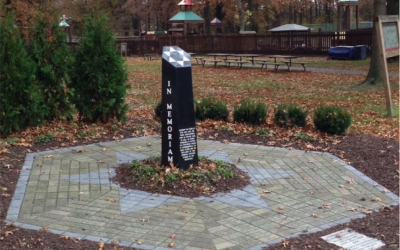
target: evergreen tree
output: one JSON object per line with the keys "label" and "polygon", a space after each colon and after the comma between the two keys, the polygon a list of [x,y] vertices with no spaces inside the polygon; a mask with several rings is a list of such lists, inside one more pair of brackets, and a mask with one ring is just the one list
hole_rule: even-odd
{"label": "evergreen tree", "polygon": [[38,81],[38,85],[44,97],[44,101],[49,111],[48,116],[45,118],[52,119],[60,118],[63,119],[72,119],[73,111],[70,101],[71,94],[68,88],[69,74],[71,69],[73,57],[66,42],[66,34],[61,29],[57,21],[50,22],[50,21],[39,16],[34,26],[31,51],[33,60],[35,61],[37,67],[36,72],[36,77]]}
{"label": "evergreen tree", "polygon": [[106,15],[96,12],[86,17],[83,36],[75,58],[74,71],[72,83],[74,90],[74,102],[81,118],[84,118],[92,122],[101,121],[106,122],[110,119],[116,118],[120,120],[124,119],[128,107],[124,100],[128,86],[126,83],[127,77],[127,71],[124,65],[123,59],[120,55],[115,45],[115,41],[112,33],[108,26],[109,22]]}
{"label": "evergreen tree", "polygon": [[0,133],[4,136],[29,126],[39,125],[43,122],[43,118],[46,113],[46,110],[42,102],[42,97],[37,87],[34,83],[35,79],[35,64],[28,55],[20,32],[14,24],[13,15],[10,11],[0,24],[0,115]]}

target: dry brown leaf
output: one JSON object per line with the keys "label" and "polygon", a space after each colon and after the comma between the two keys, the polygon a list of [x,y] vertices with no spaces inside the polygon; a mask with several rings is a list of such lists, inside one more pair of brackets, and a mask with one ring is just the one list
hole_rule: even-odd
{"label": "dry brown leaf", "polygon": [[344,185],[340,184],[339,186],[340,188],[344,188]]}
{"label": "dry brown leaf", "polygon": [[372,200],[370,201],[379,202],[382,200],[378,197],[374,197],[370,199]]}
{"label": "dry brown leaf", "polygon": [[44,158],[52,158],[54,156],[52,155],[44,155]]}
{"label": "dry brown leaf", "polygon": [[103,147],[102,150],[102,151],[106,151],[107,149]]}
{"label": "dry brown leaf", "polygon": [[260,186],[266,186],[268,184],[264,183],[261,183]]}
{"label": "dry brown leaf", "polygon": [[14,222],[10,222],[5,225],[8,227],[15,227],[16,226]]}
{"label": "dry brown leaf", "polygon": [[60,238],[63,239],[68,240],[70,237],[66,235],[61,235]]}
{"label": "dry brown leaf", "polygon": [[13,234],[13,232],[11,231],[5,231],[4,230],[3,235],[7,237],[8,236]]}
{"label": "dry brown leaf", "polygon": [[310,191],[310,194],[313,195],[315,194],[315,191]]}
{"label": "dry brown leaf", "polygon": [[387,206],[383,205],[382,205],[380,209],[381,212],[390,212],[391,210],[391,208]]}
{"label": "dry brown leaf", "polygon": [[272,193],[272,191],[266,190],[264,190],[263,193],[269,194],[267,193]]}
{"label": "dry brown leaf", "polygon": [[144,243],[144,242],[140,240],[136,240],[136,244],[139,245],[145,244]]}
{"label": "dry brown leaf", "polygon": [[117,199],[115,198],[107,198],[106,200],[110,202],[114,202],[113,203],[117,202]]}
{"label": "dry brown leaf", "polygon": [[342,238],[343,236],[343,234],[341,233],[336,233],[335,236],[337,238]]}
{"label": "dry brown leaf", "polygon": [[189,214],[190,212],[191,211],[185,210],[182,212]]}
{"label": "dry brown leaf", "polygon": [[283,240],[282,239],[281,244],[284,248],[288,247],[290,242],[287,240]]}
{"label": "dry brown leaf", "polygon": [[324,209],[328,209],[326,210],[330,209],[330,205],[326,204],[322,205],[323,210]]}
{"label": "dry brown leaf", "polygon": [[0,190],[3,191],[7,191],[9,189],[6,187],[0,187]]}
{"label": "dry brown leaf", "polygon": [[84,153],[89,151],[84,149],[83,149],[79,149],[74,152],[76,153]]}
{"label": "dry brown leaf", "polygon": [[10,164],[5,164],[4,167],[8,169],[12,169],[14,167]]}
{"label": "dry brown leaf", "polygon": [[311,214],[311,217],[315,218],[319,218],[320,217],[316,214]]}
{"label": "dry brown leaf", "polygon": [[46,232],[46,230],[47,232],[49,228],[47,227],[41,227],[41,230]]}
{"label": "dry brown leaf", "polygon": [[347,181],[346,179],[347,183],[351,184],[355,184],[355,180],[351,178],[347,179]]}
{"label": "dry brown leaf", "polygon": [[101,242],[97,245],[99,245],[99,250],[103,250],[105,245],[105,243],[103,242]]}
{"label": "dry brown leaf", "polygon": [[363,210],[365,209],[361,210],[361,212],[367,215],[369,215],[373,213],[373,211],[369,210]]}
{"label": "dry brown leaf", "polygon": [[168,244],[168,247],[172,247],[171,248],[175,246],[175,244],[176,243],[172,242]]}
{"label": "dry brown leaf", "polygon": [[171,234],[170,237],[171,239],[175,239],[176,237],[176,235],[175,234]]}
{"label": "dry brown leaf", "polygon": [[348,211],[351,211],[354,212],[358,210],[355,208],[352,208],[348,209]]}

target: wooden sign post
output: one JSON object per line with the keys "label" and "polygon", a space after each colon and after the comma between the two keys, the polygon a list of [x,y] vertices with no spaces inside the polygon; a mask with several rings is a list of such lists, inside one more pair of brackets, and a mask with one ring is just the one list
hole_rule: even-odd
{"label": "wooden sign post", "polygon": [[376,31],[379,50],[380,57],[381,61],[381,70],[382,70],[385,92],[387,111],[388,117],[393,117],[393,113],[391,95],[390,88],[389,75],[387,65],[387,58],[393,57],[399,55],[399,16],[378,16],[375,22]]}

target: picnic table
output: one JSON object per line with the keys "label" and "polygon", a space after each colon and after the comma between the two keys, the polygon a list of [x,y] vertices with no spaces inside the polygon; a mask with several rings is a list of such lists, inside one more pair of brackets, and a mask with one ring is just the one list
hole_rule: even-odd
{"label": "picnic table", "polygon": [[144,54],[144,59],[150,61],[153,59],[154,60],[158,58],[159,57],[158,54],[154,53],[150,53],[152,54]]}
{"label": "picnic table", "polygon": [[233,54],[221,53],[210,53],[205,55],[209,56],[213,56],[214,57],[214,61],[218,60],[217,59],[217,57],[224,57],[225,61],[227,58],[227,57],[232,55]]}
{"label": "picnic table", "polygon": [[272,58],[274,59],[274,63],[276,63],[277,58],[286,59],[290,60],[289,61],[288,67],[289,66],[290,68],[292,63],[291,61],[292,59],[296,59],[297,57],[298,56],[294,56],[278,55],[269,55],[268,58]]}
{"label": "picnic table", "polygon": [[284,63],[286,63],[288,67],[289,71],[291,71],[291,68],[292,64],[296,64],[303,65],[301,66],[305,69],[303,70],[306,71],[306,67],[304,66],[308,63],[304,62],[297,62],[299,61],[292,62],[292,58],[293,59],[299,58],[297,56],[293,56],[277,55],[271,55],[267,57],[269,58],[273,58],[275,63],[276,64],[277,64],[276,60],[277,58],[286,59],[290,61],[284,61]]}
{"label": "picnic table", "polygon": [[253,68],[254,66],[254,61],[255,59],[253,58],[258,57],[263,55],[257,54],[234,54],[230,56],[239,57],[239,60],[242,61],[242,58],[244,57],[248,57],[252,58],[249,60],[252,62]]}

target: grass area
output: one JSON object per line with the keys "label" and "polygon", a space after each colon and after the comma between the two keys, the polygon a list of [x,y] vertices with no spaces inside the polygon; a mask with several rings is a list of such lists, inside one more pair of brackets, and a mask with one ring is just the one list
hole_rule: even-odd
{"label": "grass area", "polygon": [[[192,69],[194,92],[194,98],[213,97],[226,102],[230,111],[228,122],[222,121],[208,121],[198,122],[198,135],[210,131],[217,133],[221,131],[228,131],[238,134],[255,134],[290,140],[294,138],[323,138],[312,126],[312,112],[318,106],[324,104],[329,105],[333,104],[344,108],[350,112],[353,118],[353,123],[349,131],[355,133],[371,134],[376,136],[399,139],[399,77],[391,77],[391,94],[396,117],[391,119],[385,118],[386,112],[384,91],[382,87],[357,87],[364,80],[366,76],[355,75],[320,73],[281,70],[276,73],[270,69],[262,71],[258,69],[247,68],[239,69],[235,67],[228,68],[194,65]],[[28,146],[33,143],[67,140],[74,143],[79,139],[92,139],[101,138],[107,135],[112,139],[118,140],[126,136],[139,136],[152,134],[160,130],[160,121],[154,118],[154,107],[161,99],[161,61],[145,61],[142,57],[126,59],[126,65],[129,71],[128,82],[130,88],[126,97],[127,104],[131,107],[127,115],[127,120],[124,124],[113,121],[106,123],[89,124],[78,122],[78,116],[72,121],[58,120],[45,122],[42,126],[28,128],[12,135],[0,141],[0,154],[5,145],[15,144]],[[259,126],[251,126],[233,122],[232,116],[234,105],[247,98],[263,103],[267,106],[268,121]],[[295,103],[309,112],[307,119],[309,125],[302,129],[283,129],[275,125],[273,121],[273,115],[279,103],[288,104]],[[320,57],[314,58],[309,57],[303,59],[316,62],[325,60],[327,67],[335,68],[340,62],[325,59]],[[349,69],[357,69],[356,61],[349,61]],[[118,134],[124,130],[124,135]]]}
{"label": "grass area", "polygon": [[[346,108],[353,116],[353,124],[350,128],[350,132],[372,134],[384,137],[398,138],[398,118],[386,119],[385,98],[383,88],[361,88],[356,86],[364,80],[365,76],[306,72],[294,72],[280,71],[276,73],[271,70],[263,71],[247,68],[240,69],[233,67],[228,69],[222,67],[216,68],[193,65],[193,74],[194,95],[197,100],[203,97],[215,97],[228,103],[228,107],[233,111],[233,106],[245,98],[250,98],[256,101],[261,101],[267,105],[271,124],[272,114],[279,103],[296,103],[311,113],[317,106],[323,104],[333,104]],[[161,98],[161,61],[145,61],[141,58],[127,58],[127,66],[132,69],[129,79],[135,90],[130,92],[130,98],[134,102],[134,106],[144,112],[149,112],[147,116],[153,118],[153,107]],[[399,103],[399,78],[391,78],[392,84],[392,97],[394,106],[398,107]],[[329,60],[318,57],[316,58],[304,58],[315,63],[325,60],[325,66],[334,68],[345,62]],[[347,64],[351,64],[353,69],[360,67],[368,67],[369,61],[346,61]],[[221,130],[231,130],[236,131],[238,127],[223,124],[217,127]],[[397,118],[399,113],[396,107],[395,112]],[[307,118],[311,123],[311,116]]]}

